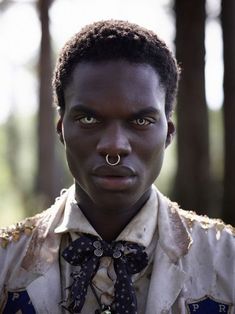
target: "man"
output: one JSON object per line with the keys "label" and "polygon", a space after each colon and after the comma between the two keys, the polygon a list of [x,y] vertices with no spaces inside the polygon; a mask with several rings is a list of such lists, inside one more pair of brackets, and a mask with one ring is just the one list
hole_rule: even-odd
{"label": "man", "polygon": [[176,61],[164,43],[152,32],[127,22],[110,20],[95,23],[86,27],[67,43],[61,53],[57,63],[53,84],[60,116],[57,126],[57,132],[65,148],[68,165],[74,180],[74,186],[63,192],[54,205],[46,211],[17,225],[13,228],[3,231],[1,235],[0,268],[1,313],[96,313],[137,314],[190,313],[234,313],[235,291],[235,266],[234,259],[235,243],[233,230],[219,221],[197,216],[193,213],[184,211],[161,194],[153,185],[161,169],[165,149],[171,142],[175,129],[171,118],[177,87],[179,72]]}

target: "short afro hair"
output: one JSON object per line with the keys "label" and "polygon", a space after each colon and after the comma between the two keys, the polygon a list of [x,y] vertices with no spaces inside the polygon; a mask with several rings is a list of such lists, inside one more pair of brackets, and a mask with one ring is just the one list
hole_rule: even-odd
{"label": "short afro hair", "polygon": [[133,63],[137,63],[150,64],[160,76],[160,81],[166,91],[165,106],[166,117],[169,117],[174,109],[174,104],[177,91],[180,70],[174,57],[164,42],[153,32],[130,22],[117,20],[109,20],[105,21],[101,21],[85,26],[81,31],[76,34],[66,43],[59,56],[56,66],[53,79],[54,101],[61,114],[65,111],[64,90],[76,65],[80,62],[98,62],[114,60],[124,60]]}

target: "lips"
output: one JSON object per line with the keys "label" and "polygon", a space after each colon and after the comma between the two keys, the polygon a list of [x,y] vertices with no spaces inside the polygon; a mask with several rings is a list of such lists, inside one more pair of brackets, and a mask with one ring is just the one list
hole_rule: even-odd
{"label": "lips", "polygon": [[114,167],[106,166],[99,166],[94,169],[93,173],[93,178],[96,185],[103,189],[108,190],[114,190],[119,191],[131,188],[135,183],[136,181],[136,177],[137,177],[135,172],[132,168],[125,166],[118,166]]}
{"label": "lips", "polygon": [[119,165],[121,166],[110,167],[112,166],[102,166],[95,167],[93,171],[93,175],[100,176],[115,176],[119,177],[134,176],[136,175],[135,171],[130,167]]}

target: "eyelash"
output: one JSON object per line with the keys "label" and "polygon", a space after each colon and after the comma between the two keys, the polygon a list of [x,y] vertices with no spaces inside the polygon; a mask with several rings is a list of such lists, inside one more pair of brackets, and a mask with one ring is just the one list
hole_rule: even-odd
{"label": "eyelash", "polygon": [[[130,121],[130,123],[131,123],[138,127],[142,127],[147,126],[154,123],[154,119],[149,117],[147,119],[147,117],[145,118],[137,118],[133,120]],[[100,122],[99,120],[92,116],[86,115],[88,116],[83,116],[78,118],[77,121],[78,121],[82,124],[87,126],[92,125],[99,124]],[[96,120],[92,122],[86,121],[84,120],[89,119]],[[141,121],[142,123],[139,122]]]}
{"label": "eyelash", "polygon": [[[82,123],[82,124],[89,125],[100,123],[98,122],[100,121],[95,118],[91,116],[84,116],[79,118],[78,117],[78,121]],[[93,119],[96,121],[94,122],[89,122],[81,121],[87,119],[88,118],[89,119]]]}
{"label": "eyelash", "polygon": [[[134,120],[132,120],[132,123],[137,125],[138,126],[146,126],[151,124],[154,123],[153,119],[149,118],[138,118]],[[145,123],[139,123],[136,121],[141,120]]]}

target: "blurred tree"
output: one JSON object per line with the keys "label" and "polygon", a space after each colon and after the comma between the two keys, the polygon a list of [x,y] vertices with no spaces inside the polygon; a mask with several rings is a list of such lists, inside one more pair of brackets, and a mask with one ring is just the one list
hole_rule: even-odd
{"label": "blurred tree", "polygon": [[12,183],[13,187],[16,188],[20,181],[19,169],[18,168],[19,161],[20,141],[19,131],[17,122],[16,117],[16,113],[12,110],[8,118],[5,128],[7,142],[6,151],[6,159],[8,166]]}
{"label": "blurred tree", "polygon": [[225,156],[224,171],[224,189],[223,212],[223,219],[228,223],[235,225],[235,169],[234,165],[235,159],[235,87],[235,43],[234,39],[235,21],[235,0],[222,0],[222,6],[221,17],[223,37],[224,70],[224,104],[223,108],[224,118],[224,139],[225,147],[224,152]]}
{"label": "blurred tree", "polygon": [[2,11],[8,8],[8,7],[11,3],[11,1],[7,0],[1,0],[0,3],[0,10]]}
{"label": "blurred tree", "polygon": [[39,68],[39,82],[40,86],[39,91],[39,101],[38,124],[38,160],[36,182],[36,193],[41,196],[43,202],[43,206],[48,206],[55,198],[57,190],[56,170],[55,147],[55,136],[54,113],[52,106],[52,93],[51,89],[52,67],[52,61],[51,44],[49,28],[49,10],[52,0],[38,0],[38,8],[41,24],[41,42]]}
{"label": "blurred tree", "polygon": [[205,77],[204,72],[205,60],[205,48],[204,44],[205,38],[205,0],[175,0],[176,28],[176,57],[182,68],[182,75],[180,83],[177,106],[178,144],[178,166],[173,195],[182,207],[189,209],[193,208],[199,213],[207,213],[211,206],[211,185],[210,170],[209,147],[208,116],[208,112],[205,95]]}

